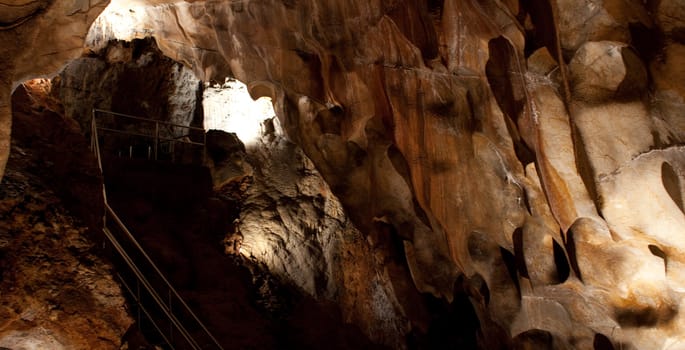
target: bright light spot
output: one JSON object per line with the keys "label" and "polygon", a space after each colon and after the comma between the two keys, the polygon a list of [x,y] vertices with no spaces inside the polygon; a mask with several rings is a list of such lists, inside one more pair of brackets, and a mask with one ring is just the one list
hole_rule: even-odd
{"label": "bright light spot", "polygon": [[262,134],[262,122],[275,116],[271,99],[267,97],[263,97],[255,101],[250,96],[245,85],[237,80],[227,79],[223,85],[206,86],[203,94],[204,126],[205,130],[216,129],[235,133],[242,142],[247,146],[255,143]]}
{"label": "bright light spot", "polygon": [[61,350],[69,347],[70,346],[65,346],[57,340],[52,330],[46,329],[42,327],[35,327],[30,329],[20,331],[12,330],[3,334],[0,338],[0,348],[35,350],[48,349]]}
{"label": "bright light spot", "polygon": [[106,47],[109,41],[115,39],[126,41],[130,41],[134,39],[147,37],[152,35],[152,29],[147,27],[149,20],[147,13],[146,6],[142,1],[128,0],[112,0],[102,13],[96,19],[91,26],[85,40],[86,47],[96,50]]}

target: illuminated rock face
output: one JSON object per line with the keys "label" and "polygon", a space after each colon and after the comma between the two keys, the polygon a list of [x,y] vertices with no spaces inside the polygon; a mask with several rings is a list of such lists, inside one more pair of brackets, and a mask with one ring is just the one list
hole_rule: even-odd
{"label": "illuminated rock face", "polygon": [[[229,79],[223,84],[204,87],[203,100],[205,128],[215,128],[231,132],[211,130],[207,133],[209,163],[214,182],[214,189],[239,203],[240,217],[234,223],[237,229],[228,233],[224,240],[225,254],[241,255],[265,265],[272,274],[318,300],[331,301],[339,307],[343,321],[365,330],[365,336],[375,343],[399,349],[406,347],[405,335],[409,330],[407,318],[394,290],[394,284],[411,282],[406,273],[396,279],[392,278],[394,270],[401,270],[397,263],[373,252],[373,248],[348,218],[341,204],[310,160],[298,146],[288,141],[268,99],[252,100],[243,83]],[[238,188],[245,193],[236,198],[235,192]],[[413,297],[421,301],[415,291]]]}
{"label": "illuminated rock face", "polygon": [[299,147],[286,140],[278,121],[274,119],[265,121],[266,134],[247,147],[247,159],[254,168],[253,179],[242,202],[239,229],[242,240],[240,253],[265,264],[273,274],[299,287],[306,293],[320,299],[333,301],[341,307],[342,318],[364,330],[367,337],[374,342],[395,348],[406,348],[405,335],[408,331],[406,311],[402,308],[394,291],[395,283],[410,283],[406,275],[393,282],[393,269],[397,269],[395,262],[390,259],[383,259],[384,253],[374,254],[373,248],[349,220],[341,204],[312,163]]}
{"label": "illuminated rock face", "polygon": [[[153,34],[165,54],[193,69],[201,80],[220,79],[230,74],[247,83],[254,97],[269,95],[289,139],[301,147],[324,178],[381,260],[390,255],[387,242],[398,241],[414,285],[396,284],[398,296],[414,288],[451,300],[456,280],[463,281],[480,319],[485,348],[496,343],[585,348],[608,343],[645,349],[681,347],[685,341],[685,321],[680,310],[683,293],[683,190],[685,125],[684,12],[681,1],[638,2],[608,0],[590,3],[576,0],[509,2],[455,0],[386,2],[374,1],[270,1],[121,4],[119,17],[133,24],[128,30],[99,19],[90,36],[94,46],[110,37],[113,29],[132,37]],[[11,74],[3,84],[5,90],[26,74]],[[409,324],[420,325],[420,317],[407,313]],[[410,310],[409,299],[398,298],[400,307]]]}

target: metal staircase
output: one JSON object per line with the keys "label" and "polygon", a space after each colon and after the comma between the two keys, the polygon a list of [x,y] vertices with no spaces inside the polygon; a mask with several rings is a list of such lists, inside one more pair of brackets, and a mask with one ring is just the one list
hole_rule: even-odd
{"label": "metal staircase", "polygon": [[[159,335],[161,344],[164,348],[175,349],[224,349],[183,299],[146,252],[107,201],[107,190],[103,186],[103,196],[105,200],[105,213],[103,231],[107,245],[113,248],[113,257],[122,263],[116,276],[135,302],[137,309],[138,323],[140,327],[144,317]],[[134,151],[134,145],[130,144],[128,154],[116,154],[131,158],[141,155],[139,151],[142,144],[142,156],[150,160],[168,160],[173,162],[179,159],[175,153],[177,144],[189,145],[199,151],[203,162],[206,155],[205,147],[204,130],[185,126],[95,109],[92,116],[91,131],[91,148],[97,159],[98,165],[103,171],[101,150],[102,132],[145,140],[135,144],[138,149]],[[154,133],[144,133],[145,128],[133,129],[116,128],[116,122],[106,126],[97,125],[101,116],[111,116],[131,121],[153,125]],[[202,132],[203,141],[191,141],[191,132],[198,134]],[[174,135],[180,131],[180,137]]]}

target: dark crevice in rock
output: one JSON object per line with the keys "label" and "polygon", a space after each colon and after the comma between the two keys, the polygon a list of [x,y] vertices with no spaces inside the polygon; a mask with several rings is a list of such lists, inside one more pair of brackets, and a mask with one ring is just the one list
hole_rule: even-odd
{"label": "dark crevice in rock", "polygon": [[[527,212],[532,215],[533,212],[531,207],[529,195],[528,191],[524,190],[526,189],[524,187],[523,192],[521,198],[522,201],[524,206],[525,206]],[[534,160],[531,160],[531,162],[534,162]],[[519,160],[521,160],[520,157]],[[526,165],[524,164],[523,164],[524,166]]]}
{"label": "dark crevice in rock", "polygon": [[537,329],[530,329],[514,337],[513,342],[513,349],[518,350],[536,349],[537,350],[554,350],[560,348],[555,343],[553,335],[549,331]]}
{"label": "dark crevice in rock", "polygon": [[680,178],[674,168],[667,162],[663,162],[661,168],[661,178],[664,188],[670,197],[680,210],[685,214],[685,209],[682,196],[682,188]]}
{"label": "dark crevice in rock", "polygon": [[670,35],[671,39],[679,43],[684,44],[685,44],[685,27],[677,27],[679,28],[674,28],[670,33]]}
{"label": "dark crevice in rock", "polygon": [[189,125],[190,126],[200,128],[204,128],[204,122],[205,118],[204,113],[204,109],[202,105],[204,89],[204,83],[198,80],[197,85],[195,96],[195,103],[193,116]]}
{"label": "dark crevice in rock", "polygon": [[662,32],[655,27],[649,28],[645,24],[638,22],[629,23],[629,29],[631,37],[631,45],[638,53],[643,62],[650,62],[660,53],[661,49],[664,45],[664,37]]}
{"label": "dark crevice in rock", "polygon": [[467,289],[473,289],[468,293],[473,297],[475,297],[479,299],[482,298],[483,303],[486,307],[490,301],[490,291],[486,282],[480,274],[476,274],[465,282],[467,285]]}
{"label": "dark crevice in rock", "polygon": [[571,128],[574,151],[575,166],[586,189],[590,198],[594,203],[597,210],[600,215],[603,206],[600,199],[597,189],[596,179],[596,175],[589,158],[586,147],[584,143],[583,138],[575,124],[571,120]]}
{"label": "dark crevice in rock", "polygon": [[500,246],[500,256],[505,266],[509,276],[516,289],[520,298],[521,292],[520,281],[518,277],[518,273],[517,260],[514,254],[508,250]]}
{"label": "dark crevice in rock", "polygon": [[356,143],[352,141],[349,141],[345,143],[348,159],[348,164],[353,168],[357,168],[363,166],[366,161],[368,161],[368,154],[366,150],[361,147]]}
{"label": "dark crevice in rock", "polygon": [[616,90],[615,95],[615,100],[620,101],[630,101],[642,98],[644,97],[644,91],[646,91],[648,82],[648,75],[643,62],[633,48],[627,47],[621,48],[621,53],[626,71],[625,77]]}
{"label": "dark crevice in rock", "polygon": [[434,19],[435,20],[439,21],[441,19],[444,5],[444,0],[428,0],[427,4],[428,10],[428,11]]}
{"label": "dark crevice in rock", "polygon": [[668,259],[667,255],[662,249],[657,246],[653,244],[648,244],[648,248],[653,255],[663,259],[664,263],[664,271],[667,272],[668,268]]}
{"label": "dark crevice in rock", "polygon": [[516,260],[517,268],[522,277],[530,278],[526,264],[525,257],[525,250],[523,240],[523,230],[521,227],[517,227],[512,236],[514,247],[514,253]]}
{"label": "dark crevice in rock", "polygon": [[513,120],[515,124],[525,104],[520,100],[520,96],[515,96],[517,89],[520,90],[521,77],[515,78],[512,76],[516,68],[512,63],[512,59],[514,59],[515,51],[507,39],[500,37],[490,40],[488,44],[489,52],[489,58],[486,67],[486,73],[491,90],[496,99],[499,106],[506,116]]}
{"label": "dark crevice in rock", "polygon": [[576,244],[575,246],[573,227],[566,233],[566,240],[565,245],[567,253],[568,253],[569,263],[574,273],[578,279],[582,281],[581,272],[578,263],[576,251]]}
{"label": "dark crevice in rock", "polygon": [[[395,170],[402,177],[409,188],[413,189],[410,172],[410,168],[407,163],[406,159],[399,149],[393,144],[388,147],[387,154]],[[412,200],[415,213],[422,223],[429,227],[431,226],[427,215],[414,196],[413,200]]]}
{"label": "dark crevice in rock", "polygon": [[570,265],[564,249],[556,240],[553,240],[553,250],[554,258],[557,274],[557,283],[564,283],[568,278],[570,274]]}
{"label": "dark crevice in rock", "polygon": [[610,339],[606,336],[600,333],[596,333],[594,337],[593,342],[593,349],[596,350],[614,350],[614,347]]}
{"label": "dark crevice in rock", "polygon": [[[527,146],[523,140],[520,140],[514,143],[514,151],[517,158],[524,167],[529,164],[535,162],[536,157],[534,152]],[[527,202],[527,197],[523,197],[526,201],[526,206],[530,213],[530,207]],[[510,131],[514,129],[508,124],[506,126],[510,127]]]}
{"label": "dark crevice in rock", "polygon": [[398,148],[392,143],[388,148],[387,155],[393,166],[395,170],[405,181],[409,185],[411,184],[410,169],[404,156]]}
{"label": "dark crevice in rock", "polygon": [[530,16],[531,21],[533,25],[532,28],[526,31],[526,38],[525,57],[529,56],[538,49],[544,45],[551,54],[557,52],[557,28],[554,22],[554,16],[552,6],[552,2],[543,0],[530,0],[521,2],[521,6]]}
{"label": "dark crevice in rock", "polygon": [[427,295],[423,295],[423,299],[432,318],[427,332],[423,333],[415,332],[409,334],[407,342],[410,349],[477,349],[477,334],[480,328],[480,323],[472,304],[466,292],[463,288],[464,281],[461,277],[455,283],[455,289],[452,303]]}
{"label": "dark crevice in rock", "polygon": [[517,157],[524,166],[535,160],[535,154],[525,143],[521,137],[517,124],[519,118],[523,112],[525,105],[523,97],[523,92],[525,89],[522,78],[515,73],[517,67],[513,65],[512,60],[515,60],[515,51],[507,39],[500,37],[490,40],[488,44],[489,50],[489,57],[486,67],[486,72],[488,83],[500,109],[503,112],[507,128],[514,144],[514,150]]}
{"label": "dark crevice in rock", "polygon": [[678,314],[678,310],[676,306],[664,303],[660,303],[657,307],[642,305],[628,305],[624,307],[617,308],[614,312],[616,321],[623,327],[629,328],[638,327],[653,327],[659,324],[669,323]]}

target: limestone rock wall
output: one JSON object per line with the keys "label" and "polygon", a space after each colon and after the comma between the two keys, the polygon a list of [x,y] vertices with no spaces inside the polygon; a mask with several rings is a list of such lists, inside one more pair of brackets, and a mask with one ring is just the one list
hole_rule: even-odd
{"label": "limestone rock wall", "polygon": [[[228,79],[225,84],[205,88],[203,99],[205,125],[236,133],[211,130],[207,133],[209,162],[214,184],[214,189],[233,202],[241,215],[235,223],[236,230],[228,232],[224,241],[226,254],[239,254],[263,265],[278,279],[296,287],[309,296],[338,307],[343,321],[360,328],[373,342],[397,349],[406,348],[406,334],[411,331],[406,314],[395,292],[394,285],[410,282],[406,275],[394,281],[388,269],[398,268],[398,264],[382,252],[376,252],[361,232],[354,227],[338,200],[311,161],[298,146],[287,140],[268,100],[252,101],[244,84]],[[423,301],[415,294],[418,305]],[[464,339],[472,339],[474,335],[468,334]]]}
{"label": "limestone rock wall", "polygon": [[[289,139],[301,147],[336,194],[354,222],[379,254],[388,254],[387,242],[397,242],[413,281],[395,293],[413,289],[452,300],[455,281],[462,281],[479,316],[483,346],[524,345],[558,348],[588,348],[598,344],[649,349],[683,346],[685,321],[681,312],[683,251],[678,236],[683,230],[683,103],[683,34],[685,15],[681,1],[486,1],[456,0],[432,1],[270,1],[125,2],[111,10],[132,23],[126,31],[102,18],[89,37],[103,39],[115,31],[132,36],[154,35],[163,53],[191,68],[203,81],[231,75],[247,83],[254,97],[269,95]],[[19,75],[11,75],[3,89],[7,90]],[[418,324],[420,317],[409,317],[410,324]],[[409,299],[399,301],[407,309]]]}
{"label": "limestone rock wall", "polygon": [[316,299],[334,301],[340,308],[344,320],[357,326],[374,342],[398,349],[406,347],[405,335],[410,329],[407,325],[407,317],[394,292],[392,279],[387,270],[393,263],[384,259],[384,253],[374,253],[373,248],[350,221],[340,203],[309,159],[300,148],[285,139],[277,119],[265,120],[265,134],[256,142],[247,148],[247,160],[253,167],[252,181],[241,204],[241,213],[238,227],[242,242],[239,253],[266,265],[274,275],[297,286]]}
{"label": "limestone rock wall", "polygon": [[[127,42],[113,40],[98,50],[73,61],[66,65],[54,82],[55,96],[63,103],[65,116],[78,121],[83,130],[89,130],[92,109],[97,108],[146,118],[166,121],[181,125],[196,125],[201,122],[200,108],[201,84],[191,71],[182,65],[162,55],[152,39]],[[176,137],[180,130],[169,130],[170,135],[162,135]]]}
{"label": "limestone rock wall", "polygon": [[0,54],[4,57],[0,70],[0,132],[0,173],[2,173],[9,153],[11,126],[11,94],[18,84],[29,79],[54,74],[70,60],[77,58],[82,54],[85,37],[91,24],[105,7],[109,1],[86,1],[82,0],[64,1],[38,0],[40,1],[5,0],[0,3]]}
{"label": "limestone rock wall", "polygon": [[32,153],[39,155],[39,172],[51,174],[43,180],[56,194],[69,211],[91,229],[91,233],[96,233],[102,226],[102,218],[104,214],[104,207],[102,187],[102,176],[95,157],[92,153],[79,125],[74,119],[66,118],[63,114],[63,107],[59,100],[54,97],[53,85],[49,79],[36,79],[24,83],[17,88],[12,96],[13,114],[12,136],[13,140],[32,150]]}
{"label": "limestone rock wall", "polygon": [[[676,105],[682,83],[666,84],[657,78],[679,60],[677,29],[683,24],[676,5],[610,1],[588,4],[576,1],[517,3],[462,1],[429,2],[327,1],[211,3],[201,2],[144,7],[149,19],[136,26],[154,34],[165,54],[190,66],[204,80],[229,72],[249,85],[254,96],[269,95],[275,102],[276,112],[291,140],[301,146],[347,209],[356,224],[374,245],[389,236],[399,238],[417,290],[451,299],[456,276],[464,274],[485,334],[504,334],[515,343],[533,342],[537,333],[547,334],[556,347],[584,347],[604,338],[642,348],[664,347],[680,342],[679,278],[665,276],[679,266],[678,242],[672,238],[685,218],[678,206],[680,196],[682,128]],[[667,20],[658,13],[672,8]]]}

